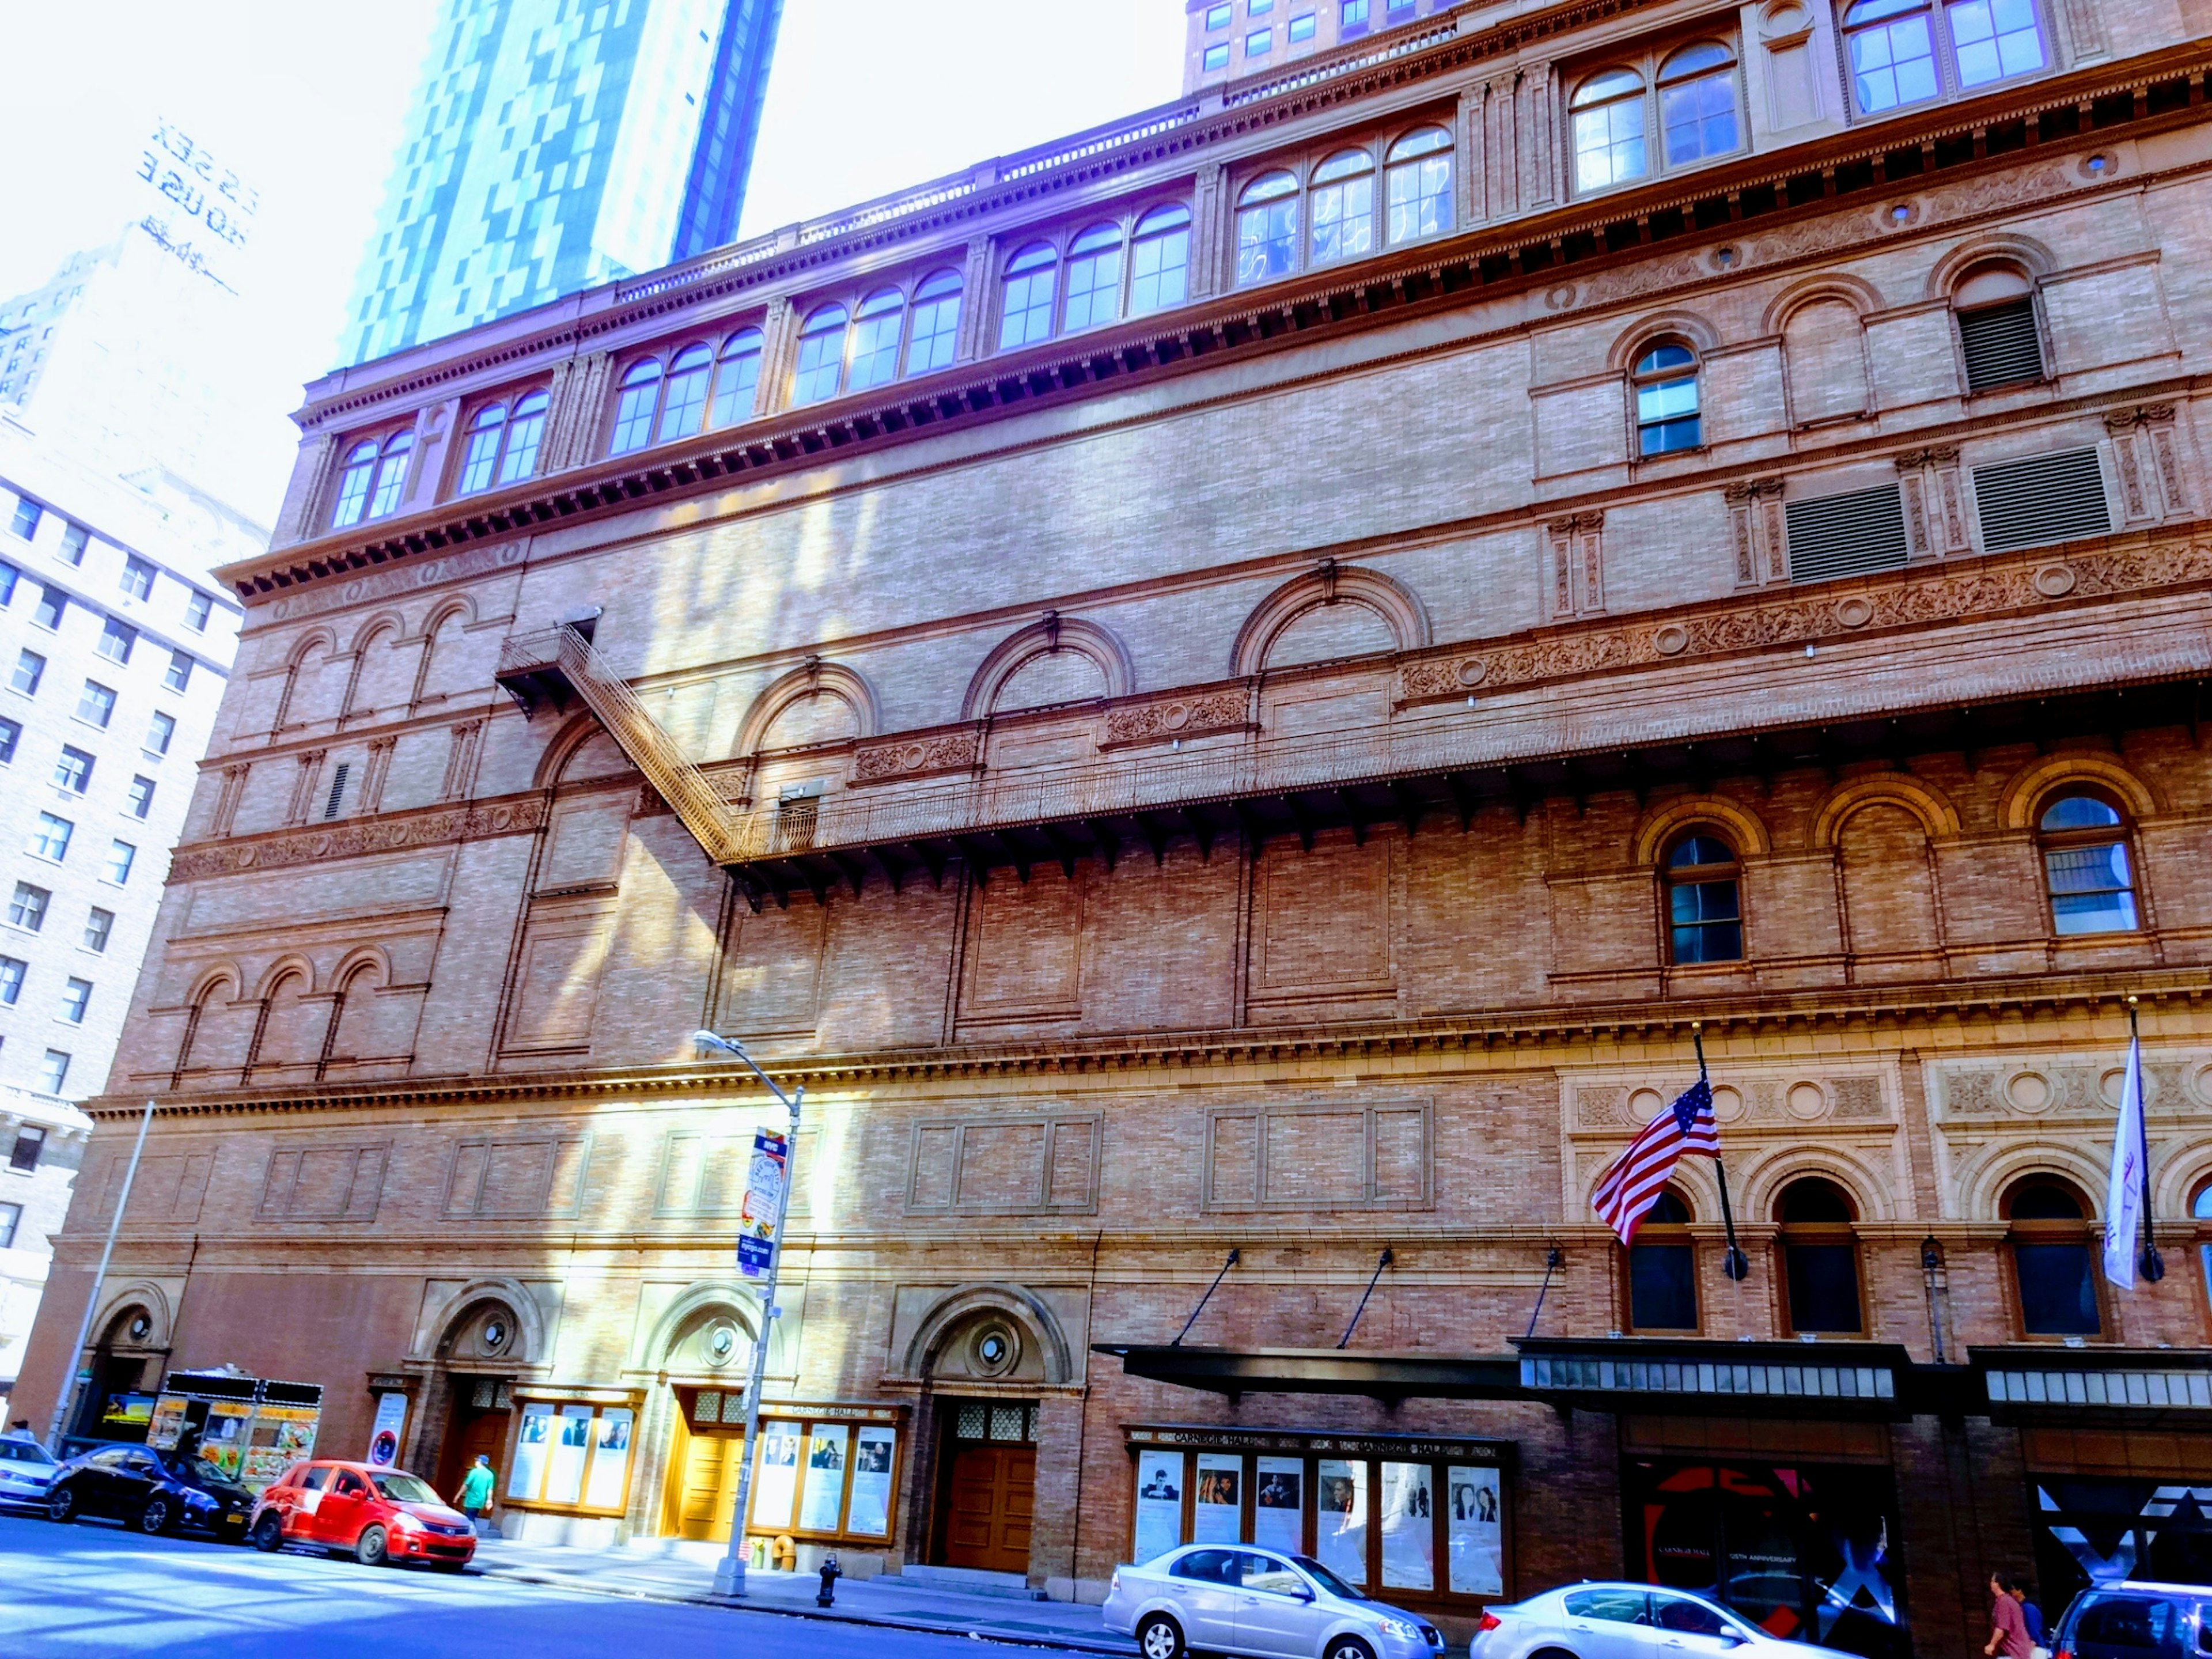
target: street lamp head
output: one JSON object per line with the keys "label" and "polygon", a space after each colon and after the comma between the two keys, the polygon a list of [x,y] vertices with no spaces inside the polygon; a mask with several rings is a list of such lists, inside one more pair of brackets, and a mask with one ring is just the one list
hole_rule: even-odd
{"label": "street lamp head", "polygon": [[723,1053],[741,1058],[744,1055],[741,1045],[714,1032],[702,1028],[695,1031],[692,1038],[695,1047],[700,1050]]}

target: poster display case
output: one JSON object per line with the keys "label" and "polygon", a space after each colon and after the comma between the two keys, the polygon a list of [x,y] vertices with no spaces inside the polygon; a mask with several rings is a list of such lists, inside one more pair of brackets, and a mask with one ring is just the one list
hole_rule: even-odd
{"label": "poster display case", "polygon": [[1142,1562],[1186,1542],[1248,1543],[1313,1556],[1349,1583],[1391,1601],[1451,1611],[1506,1598],[1511,1583],[1508,1509],[1514,1448],[1510,1443],[1425,1437],[1367,1436],[1139,1425],[1127,1431],[1133,1468],[1133,1559]]}
{"label": "poster display case", "polygon": [[509,1508],[595,1517],[620,1517],[628,1507],[637,1419],[644,1396],[636,1391],[517,1387],[512,1391],[519,1415],[502,1499]]}
{"label": "poster display case", "polygon": [[747,1534],[771,1540],[780,1536],[860,1547],[886,1547],[892,1536],[904,1448],[903,1406],[861,1403],[770,1403],[763,1406],[752,1484]]}

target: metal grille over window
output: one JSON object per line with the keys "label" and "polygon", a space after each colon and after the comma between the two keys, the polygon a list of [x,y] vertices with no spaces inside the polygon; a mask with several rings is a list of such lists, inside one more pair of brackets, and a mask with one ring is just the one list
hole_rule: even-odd
{"label": "metal grille over window", "polygon": [[2045,377],[2041,345],[2032,300],[2026,298],[1959,313],[1957,319],[1970,392],[1978,392],[2004,386],[2040,380]]}
{"label": "metal grille over window", "polygon": [[744,1395],[738,1393],[727,1393],[722,1398],[720,1420],[723,1425],[741,1425],[744,1419]]}
{"label": "metal grille over window", "polygon": [[719,1421],[721,1396],[720,1391],[702,1389],[696,1396],[694,1411],[694,1421],[702,1425],[714,1425]]}
{"label": "metal grille over window", "polygon": [[963,1404],[958,1407],[956,1425],[956,1436],[962,1439],[981,1440],[988,1437],[988,1408],[983,1404]]}
{"label": "metal grille over window", "polygon": [[2112,525],[2099,455],[2095,448],[2083,448],[1974,469],[1973,481],[1984,550],[1994,552],[2047,544],[2109,533]]}
{"label": "metal grille over window", "polygon": [[512,1406],[511,1385],[507,1382],[494,1378],[478,1378],[473,1384],[471,1401],[471,1408],[476,1410],[507,1409]]}
{"label": "metal grille over window", "polygon": [[1024,1442],[1030,1439],[1028,1410],[1021,1407],[994,1406],[991,1409],[991,1438],[997,1441]]}
{"label": "metal grille over window", "polygon": [[1902,568],[1906,563],[1908,546],[1899,488],[1892,483],[1874,489],[1785,503],[1790,568],[1792,581],[1819,581]]}

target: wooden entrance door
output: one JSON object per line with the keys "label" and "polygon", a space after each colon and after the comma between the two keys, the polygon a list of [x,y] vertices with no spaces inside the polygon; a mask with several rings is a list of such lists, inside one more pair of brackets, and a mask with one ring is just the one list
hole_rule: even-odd
{"label": "wooden entrance door", "polygon": [[[495,1496],[503,1488],[507,1471],[502,1468],[511,1424],[511,1411],[501,1407],[478,1407],[473,1402],[478,1388],[465,1379],[456,1382],[451,1419],[441,1448],[434,1486],[441,1496],[455,1504],[461,1482],[477,1455],[484,1455],[495,1473]],[[483,1392],[495,1399],[501,1390],[495,1386]]]}
{"label": "wooden entrance door", "polygon": [[955,1443],[948,1486],[945,1565],[1025,1574],[1029,1571],[1036,1474],[1036,1449],[1030,1444]]}
{"label": "wooden entrance door", "polygon": [[684,1425],[679,1419],[663,1515],[663,1534],[696,1540],[726,1542],[730,1536],[733,1507],[744,1446],[742,1432],[698,1431]]}

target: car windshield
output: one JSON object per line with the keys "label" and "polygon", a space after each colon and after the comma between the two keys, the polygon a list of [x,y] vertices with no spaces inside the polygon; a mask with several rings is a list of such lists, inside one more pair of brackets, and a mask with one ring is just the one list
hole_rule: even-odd
{"label": "car windshield", "polygon": [[1335,1596],[1350,1601],[1363,1601],[1366,1599],[1361,1592],[1349,1585],[1328,1568],[1313,1558],[1303,1555],[1296,1555],[1291,1558],[1296,1565],[1318,1583],[1322,1589]]}
{"label": "car windshield", "polygon": [[210,1468],[198,1455],[173,1455],[158,1460],[167,1473],[184,1485],[203,1488],[211,1481],[222,1481],[223,1478],[220,1471]]}
{"label": "car windshield", "polygon": [[428,1485],[410,1474],[395,1472],[378,1474],[373,1477],[377,1491],[388,1500],[407,1504],[439,1504],[441,1501]]}
{"label": "car windshield", "polygon": [[43,1447],[33,1442],[10,1438],[0,1438],[0,1462],[9,1462],[52,1466],[57,1462]]}

